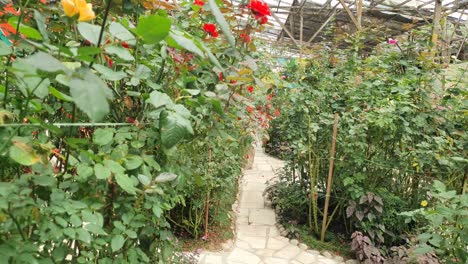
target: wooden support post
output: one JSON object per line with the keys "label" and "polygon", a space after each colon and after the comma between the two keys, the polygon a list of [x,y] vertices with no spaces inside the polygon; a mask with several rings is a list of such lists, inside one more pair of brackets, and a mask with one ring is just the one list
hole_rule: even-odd
{"label": "wooden support post", "polygon": [[440,24],[442,8],[442,0],[435,0],[434,14],[433,19],[433,24],[431,42],[433,46],[432,45],[431,54],[434,58],[435,57],[437,52],[437,47],[438,37],[440,29]]}
{"label": "wooden support post", "polygon": [[362,28],[362,12],[363,4],[363,0],[356,0],[357,4],[356,2],[356,10],[357,22],[359,26],[359,28],[363,29]]}
{"label": "wooden support post", "polygon": [[281,21],[276,15],[277,14],[271,13],[271,15],[277,22],[291,39],[298,48],[300,48],[300,46],[294,38],[294,37],[285,26]]}
{"label": "wooden support post", "polygon": [[360,29],[361,31],[361,28],[353,14],[349,7],[348,7],[344,1],[345,0],[339,0],[340,3],[348,14],[353,23],[359,31]]}
{"label": "wooden support post", "polygon": [[339,115],[336,111],[334,118],[334,122],[332,138],[331,152],[330,155],[329,170],[327,183],[327,187],[325,201],[323,218],[322,222],[321,237],[321,241],[323,242],[325,238],[325,234],[328,224],[327,225],[328,212],[329,202],[330,200],[331,188],[333,176],[333,171],[335,155],[336,143],[337,133],[338,127]]}
{"label": "wooden support post", "polygon": [[302,59],[303,47],[303,33],[304,21],[303,12],[304,6],[306,2],[306,0],[302,0],[300,7],[299,13],[300,15],[300,33],[299,31],[300,37],[299,35],[300,41],[299,40],[300,45],[300,59]]}
{"label": "wooden support post", "polygon": [[303,18],[303,12],[301,8],[300,17],[300,42],[299,40],[300,46],[300,59],[302,59],[303,47],[303,21],[304,23]]}

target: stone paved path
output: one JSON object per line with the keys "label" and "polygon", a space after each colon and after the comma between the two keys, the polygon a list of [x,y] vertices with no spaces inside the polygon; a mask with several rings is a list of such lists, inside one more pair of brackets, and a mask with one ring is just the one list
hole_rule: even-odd
{"label": "stone paved path", "polygon": [[[266,187],[266,181],[274,177],[274,171],[283,166],[283,162],[266,155],[261,148],[257,148],[252,169],[244,171],[244,176],[241,183],[240,192],[240,199],[236,211],[237,216],[236,227],[236,241],[223,245],[224,251],[218,252],[204,252],[200,255],[199,264],[281,264],[285,263],[300,264],[333,264],[344,263],[343,258],[338,256],[332,256],[329,252],[324,252],[323,255],[319,252],[314,250],[308,250],[306,245],[302,244],[298,244],[298,240],[289,240],[288,238],[281,236],[276,225],[276,219],[274,211],[269,206],[269,202],[264,200],[263,193]],[[345,263],[356,263],[349,261]]]}

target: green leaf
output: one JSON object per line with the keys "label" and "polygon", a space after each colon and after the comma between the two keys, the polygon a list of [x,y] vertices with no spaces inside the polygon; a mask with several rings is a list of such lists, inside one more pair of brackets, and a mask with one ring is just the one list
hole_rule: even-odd
{"label": "green leaf", "polygon": [[16,137],[12,139],[12,145],[9,150],[9,154],[10,158],[22,165],[29,166],[37,163],[40,161],[40,157],[38,156],[34,150],[31,145],[28,144],[26,139]]}
{"label": "green leaf", "polygon": [[101,27],[99,26],[83,22],[79,22],[77,26],[79,32],[83,38],[87,40],[93,44],[97,45],[98,43]]}
{"label": "green leaf", "polygon": [[110,46],[105,48],[105,52],[112,55],[115,55],[121,59],[125,61],[134,61],[135,59],[128,49],[123,48],[123,47]]}
{"label": "green leaf", "polygon": [[107,99],[112,99],[112,92],[102,80],[97,76],[93,73],[87,70],[82,74],[81,78],[73,78],[69,83],[71,95],[74,101],[79,108],[88,115],[90,119],[94,122],[101,120],[108,114],[109,110],[109,106]]}
{"label": "green leaf", "polygon": [[73,214],[70,218],[70,222],[74,227],[78,227],[81,226],[82,222],[80,218],[77,215]]}
{"label": "green leaf", "polygon": [[152,210],[154,215],[159,218],[159,216],[160,218],[163,212],[159,205],[155,205],[157,204],[153,205]]}
{"label": "green leaf", "polygon": [[115,252],[121,249],[124,244],[125,240],[123,236],[121,235],[117,235],[113,237],[111,241],[111,247],[113,252]]}
{"label": "green leaf", "polygon": [[140,175],[139,173],[138,178],[141,184],[145,185],[143,186],[148,186],[151,182],[150,178],[148,176],[141,174]]}
{"label": "green leaf", "polygon": [[128,170],[132,170],[137,168],[141,166],[143,162],[143,159],[139,156],[133,155],[129,155],[129,156],[125,162],[125,166]]}
{"label": "green leaf", "polygon": [[99,128],[95,130],[93,134],[93,142],[98,145],[103,146],[108,144],[112,142],[114,135],[115,129],[111,128]]}
{"label": "green leaf", "polygon": [[[32,39],[38,40],[42,40],[42,35],[35,29],[31,27],[27,26],[22,23],[21,23],[19,28],[19,32],[27,38]],[[12,27],[16,29],[17,27],[18,21],[18,17],[13,16],[9,18],[8,22]]]}
{"label": "green leaf", "polygon": [[104,160],[103,162],[105,167],[109,169],[112,173],[117,174],[123,174],[125,173],[125,169],[117,162],[113,160]]}
{"label": "green leaf", "polygon": [[106,80],[113,81],[118,81],[122,79],[127,77],[127,74],[123,71],[115,71],[103,65],[99,64],[94,64],[93,67],[95,69],[100,73],[102,78]]}
{"label": "green leaf", "polygon": [[416,254],[425,254],[430,252],[433,251],[433,248],[429,246],[424,244],[425,245],[420,245],[413,251],[415,255]]}
{"label": "green leaf", "polygon": [[81,163],[77,165],[77,175],[79,176],[78,179],[82,182],[88,181],[87,180],[88,178],[93,175],[93,170],[88,164],[84,163]]}
{"label": "green leaf", "polygon": [[97,164],[94,166],[94,170],[96,178],[99,179],[105,180],[106,179],[111,175],[111,170],[106,167],[105,167],[101,164]]}
{"label": "green leaf", "polygon": [[114,37],[126,42],[131,45],[135,45],[136,44],[136,40],[133,34],[128,30],[121,24],[116,22],[112,22],[109,27],[109,31]]}
{"label": "green leaf", "polygon": [[42,71],[49,72],[57,72],[62,71],[67,72],[68,70],[61,62],[49,54],[44,52],[39,51],[39,52],[29,56],[25,59],[24,60],[25,62]]}
{"label": "green leaf", "polygon": [[46,26],[46,20],[45,18],[38,10],[34,9],[34,18],[36,22],[36,24],[41,34],[45,41],[48,41],[49,37],[48,36],[48,32]]}
{"label": "green leaf", "polygon": [[107,235],[107,234],[102,227],[96,224],[90,223],[85,225],[84,224],[84,229],[93,233],[93,234],[100,235]]}
{"label": "green leaf", "polygon": [[88,231],[82,228],[78,229],[77,228],[76,232],[78,236],[77,238],[82,241],[88,244],[92,243],[91,242],[91,236]]}
{"label": "green leaf", "polygon": [[157,15],[150,15],[148,16],[141,16],[139,20],[138,25],[135,31],[135,33],[141,37],[145,43],[150,44],[156,44],[168,36],[171,25],[171,21],[169,18]]}
{"label": "green leaf", "polygon": [[77,238],[76,237],[76,233],[75,229],[71,228],[65,228],[63,231],[64,234],[73,239]]}
{"label": "green leaf", "polygon": [[169,33],[169,37],[171,38],[179,45],[183,48],[191,52],[196,54],[201,57],[204,58],[206,57],[201,49],[197,46],[193,40],[183,36],[183,34],[184,33],[173,30],[173,31]]}
{"label": "green leaf", "polygon": [[224,70],[223,68],[216,57],[211,51],[211,50],[202,43],[197,41],[204,49],[210,61],[217,67],[219,71],[223,72]]}
{"label": "green leaf", "polygon": [[58,99],[67,102],[71,102],[74,100],[71,97],[59,91],[53,87],[49,86],[49,92]]}
{"label": "green leaf", "polygon": [[143,155],[143,158],[144,162],[158,171],[162,169],[161,168],[160,165],[156,162],[154,156],[150,155]]}
{"label": "green leaf", "polygon": [[147,101],[147,102],[152,104],[155,108],[158,108],[164,106],[169,106],[173,105],[172,99],[166,94],[158,91],[152,91],[149,98]]}
{"label": "green leaf", "polygon": [[187,119],[188,119],[192,116],[189,110],[184,106],[180,104],[175,104],[177,105],[174,105],[169,109],[173,110],[179,115]]}
{"label": "green leaf", "polygon": [[4,56],[8,55],[12,53],[12,48],[2,41],[0,41],[0,56]]}
{"label": "green leaf", "polygon": [[163,111],[160,116],[160,122],[159,124],[161,132],[161,139],[163,146],[167,148],[171,148],[177,144],[178,142],[187,137],[194,134],[190,121],[178,114],[173,112]]}
{"label": "green leaf", "polygon": [[155,182],[161,183],[175,180],[177,177],[177,175],[173,173],[167,172],[163,172],[155,178]]}
{"label": "green leaf", "polygon": [[230,27],[217,5],[215,0],[208,0],[208,3],[213,14],[223,33],[232,47],[235,47],[235,39],[230,30]]}
{"label": "green leaf", "polygon": [[126,192],[130,194],[135,195],[136,193],[136,189],[133,185],[133,181],[130,179],[128,175],[124,174],[117,174],[116,173],[115,178],[119,186]]}
{"label": "green leaf", "polygon": [[43,187],[51,186],[55,186],[56,184],[56,180],[53,176],[49,175],[37,175],[33,177],[33,179],[34,183],[40,186],[45,186]]}
{"label": "green leaf", "polygon": [[210,102],[214,110],[220,115],[224,115],[224,111],[222,107],[221,102],[219,100],[212,98],[214,99],[210,99]]}

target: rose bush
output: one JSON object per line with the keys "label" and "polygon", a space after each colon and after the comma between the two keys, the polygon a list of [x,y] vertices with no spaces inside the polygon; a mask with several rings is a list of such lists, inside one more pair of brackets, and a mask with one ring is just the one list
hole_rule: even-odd
{"label": "rose bush", "polygon": [[[58,1],[17,1],[4,10],[1,19],[12,31],[0,45],[2,79],[0,89],[0,246],[1,261],[20,263],[61,263],[69,260],[80,263],[153,263],[171,261],[178,236],[185,230],[196,238],[214,226],[229,220],[227,216],[235,195],[237,178],[245,161],[244,156],[252,142],[257,123],[245,109],[253,104],[247,99],[247,87],[254,86],[263,89],[253,41],[246,43],[241,35],[249,36],[262,28],[256,24],[243,29],[235,24],[239,9],[214,0],[182,2],[179,6],[157,1],[104,1],[64,0]],[[203,28],[203,24],[214,24],[208,30]]]}

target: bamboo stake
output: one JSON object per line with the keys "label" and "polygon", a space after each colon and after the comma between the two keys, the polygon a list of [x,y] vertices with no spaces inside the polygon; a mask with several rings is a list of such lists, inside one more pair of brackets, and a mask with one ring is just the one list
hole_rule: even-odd
{"label": "bamboo stake", "polygon": [[442,6],[442,1],[440,0],[435,0],[434,14],[433,21],[433,25],[431,41],[432,45],[433,45],[431,51],[433,57],[435,57],[437,52],[437,47],[438,37],[440,29],[441,12]]}
{"label": "bamboo stake", "polygon": [[329,169],[326,194],[325,201],[324,211],[322,223],[321,237],[321,241],[323,242],[325,237],[325,233],[328,225],[327,224],[328,210],[330,198],[332,181],[333,177],[333,170],[335,154],[336,142],[337,133],[338,127],[339,115],[336,111],[334,118],[334,124],[333,128],[332,141],[330,157]]}
{"label": "bamboo stake", "polygon": [[[210,199],[211,187],[208,191],[206,198],[205,205],[205,230],[204,237],[207,238],[208,238],[209,220],[209,207]],[[208,156],[209,162],[208,166],[211,166],[212,153],[212,149],[210,147],[208,151]]]}

